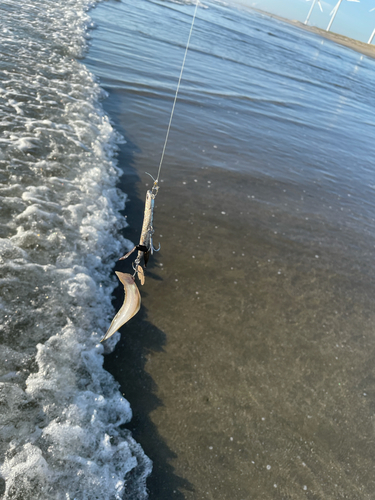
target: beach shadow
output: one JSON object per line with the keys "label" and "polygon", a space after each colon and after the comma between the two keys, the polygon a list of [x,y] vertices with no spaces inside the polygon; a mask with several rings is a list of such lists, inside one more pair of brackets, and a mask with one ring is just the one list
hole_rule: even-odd
{"label": "beach shadow", "polygon": [[[165,334],[146,320],[147,312],[142,308],[138,314],[126,327],[126,332],[123,336],[113,352],[105,357],[104,368],[111,373],[120,384],[121,392],[131,405],[134,418],[123,427],[130,430],[134,438],[142,447],[145,453],[153,461],[153,470],[147,481],[147,486],[150,500],[162,500],[169,499],[184,500],[185,496],[180,490],[194,491],[192,485],[186,480],[175,473],[170,461],[178,456],[169,449],[149,415],[163,403],[156,395],[156,385],[153,379],[145,370],[148,351],[162,351],[165,343]],[[115,307],[120,307],[120,302],[116,296]]]}
{"label": "beach shadow", "polygon": [[[150,414],[164,403],[156,395],[157,387],[154,381],[145,368],[148,352],[161,352],[166,342],[166,335],[147,320],[147,312],[143,306],[139,312],[123,329],[126,330],[113,352],[105,356],[104,363],[104,368],[113,375],[120,385],[121,392],[131,405],[133,417],[130,423],[123,427],[130,430],[134,438],[141,446],[146,454],[153,462],[153,470],[147,481],[147,486],[150,500],[164,500],[169,499],[184,500],[185,496],[180,490],[194,491],[193,486],[185,479],[176,475],[170,461],[178,457],[167,445],[151,418]],[[119,166],[123,167],[124,174],[118,186],[122,190],[129,194],[130,201],[126,206],[124,213],[128,218],[129,226],[123,230],[123,236],[133,242],[138,242],[143,217],[144,205],[144,198],[138,194],[139,177],[135,170],[131,167],[133,154],[136,149],[135,145],[129,141],[120,149],[119,158]],[[113,305],[116,311],[120,308],[123,302],[123,286],[118,286],[114,293]],[[114,271],[133,273],[131,266],[132,258],[127,261],[120,261],[115,264]],[[150,261],[147,271],[148,278],[157,278],[152,271],[153,263]]]}

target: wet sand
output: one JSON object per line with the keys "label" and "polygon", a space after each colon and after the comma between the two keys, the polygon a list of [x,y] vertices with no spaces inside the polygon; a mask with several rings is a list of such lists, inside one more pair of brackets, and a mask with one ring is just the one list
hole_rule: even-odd
{"label": "wet sand", "polygon": [[[286,36],[288,45],[278,52],[276,43],[269,61],[269,26],[264,27],[264,45],[253,50],[262,57],[257,82],[263,82],[261,99],[242,98],[257,67],[242,71],[238,60],[235,64],[235,83],[231,79],[233,46],[224,47],[229,65],[214,73],[224,59],[209,52],[200,64],[191,57],[185,92],[178,103],[155,208],[155,244],[162,247],[151,259],[142,291],[142,309],[122,330],[121,339],[113,353],[105,357],[105,368],[116,377],[135,414],[128,427],[155,465],[148,482],[151,500],[181,499],[247,500],[372,499],[375,486],[373,424],[375,401],[374,355],[375,351],[373,298],[375,290],[373,216],[373,194],[365,177],[354,181],[348,173],[353,167],[362,172],[367,166],[361,155],[368,150],[367,130],[353,122],[341,70],[329,73],[328,90],[306,78],[284,76],[284,68],[272,71],[284,54],[293,74],[295,41]],[[122,234],[136,243],[142,223],[145,193],[151,182],[147,175],[158,163],[170,107],[173,70],[164,68],[172,48],[166,45],[160,72],[152,66],[154,45],[162,35],[158,32],[149,40],[150,9],[158,4],[142,2],[143,8],[109,2],[101,5],[108,27],[96,36],[107,46],[90,52],[101,73],[102,85],[111,92],[104,105],[115,126],[128,142],[120,147],[119,164],[124,173],[120,187],[129,197],[125,211],[129,224]],[[112,24],[123,6],[130,28],[127,38]],[[304,113],[308,100],[318,109],[322,93],[329,116]],[[174,7],[162,2],[160,17],[173,16],[169,26],[175,26]],[[351,124],[361,131],[361,142],[350,143]],[[122,305],[123,291],[119,285],[114,302],[116,310]],[[357,57],[342,60],[350,76]],[[204,35],[215,31],[211,24],[197,33],[204,45]],[[116,269],[131,272],[131,262],[116,263]],[[218,77],[229,80],[224,89],[215,87]],[[199,77],[208,60],[211,67],[200,84]],[[298,65],[307,68],[316,50]],[[271,76],[264,78],[263,66],[268,65]],[[248,43],[237,47],[241,58]],[[349,144],[353,156],[349,156],[343,145]],[[294,98],[284,97],[290,87]],[[279,92],[286,101],[276,100]],[[335,86],[337,73],[341,86]]]}
{"label": "wet sand", "polygon": [[[117,379],[134,412],[134,417],[129,427],[155,465],[148,482],[151,499],[249,499],[300,499],[307,490],[313,498],[335,499],[339,498],[370,499],[374,486],[372,406],[367,396],[375,390],[374,382],[368,375],[375,347],[373,328],[375,317],[372,305],[375,281],[367,272],[362,250],[353,256],[354,241],[335,241],[338,228],[328,227],[311,213],[308,222],[284,213],[277,201],[284,188],[283,184],[263,182],[235,172],[219,171],[179,164],[176,175],[163,184],[157,199],[155,214],[155,243],[161,242],[161,250],[151,261],[145,284],[141,289],[143,304],[141,311],[122,331],[122,337],[114,353],[106,357],[105,366]],[[124,235],[135,240],[140,223],[141,204],[131,196],[126,212],[133,223]],[[313,242],[299,241],[294,235],[312,231]],[[115,306],[120,307],[122,296],[119,288]],[[258,200],[268,197],[271,202],[268,207]],[[134,191],[142,191],[142,186],[136,183]]]}

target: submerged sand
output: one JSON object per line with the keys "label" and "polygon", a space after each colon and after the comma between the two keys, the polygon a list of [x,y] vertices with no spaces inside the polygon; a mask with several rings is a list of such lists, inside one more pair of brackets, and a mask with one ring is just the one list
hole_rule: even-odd
{"label": "submerged sand", "polygon": [[[274,38],[272,58],[263,57],[268,49],[268,31],[262,48],[260,39],[253,52],[261,55],[261,70],[254,65],[240,73],[244,46],[236,40],[226,48],[231,56],[238,50],[238,61],[212,54],[222,38],[209,27],[213,50],[190,52],[180,99],[177,106],[154,213],[155,245],[162,249],[149,260],[145,286],[141,287],[142,310],[121,329],[121,338],[114,352],[105,358],[105,368],[113,374],[132,407],[133,418],[127,427],[153,462],[153,472],[147,482],[151,500],[246,500],[320,498],[361,500],[373,498],[375,470],[373,445],[375,394],[373,370],[375,349],[373,297],[375,293],[373,258],[373,191],[358,179],[358,171],[366,166],[364,156],[372,157],[371,117],[367,97],[356,90],[365,120],[352,124],[351,88],[309,86],[309,102],[328,108],[328,126],[305,106],[303,82],[309,82],[309,76],[286,80],[279,62],[285,53],[292,69],[299,47],[291,44],[294,53],[278,50],[282,40]],[[163,44],[162,65],[153,65],[154,47],[162,36],[160,29],[151,38],[149,25],[161,14],[175,27],[175,10],[149,2],[124,1],[120,3],[103,2],[96,12],[104,12],[90,53],[109,96],[104,105],[119,132],[128,140],[119,149],[119,165],[125,173],[119,186],[127,195],[125,237],[136,243],[142,223],[145,192],[152,180],[146,175],[158,159],[173,96],[165,92],[173,72],[168,64],[174,53],[173,45]],[[373,55],[374,47],[297,23],[283,20],[361,52]],[[269,72],[257,99],[246,90],[265,67]],[[117,311],[123,302],[123,287],[119,284],[114,305]],[[115,270],[131,272],[131,262],[119,261]],[[198,25],[195,42],[209,45]],[[344,58],[350,76],[357,58]],[[355,182],[345,180],[347,171],[356,171]],[[294,90],[293,99],[285,100],[290,85]],[[357,81],[364,82],[362,72],[356,72]],[[329,75],[341,76],[339,67]],[[309,148],[303,147],[309,132]],[[325,53],[343,53],[335,48]]]}

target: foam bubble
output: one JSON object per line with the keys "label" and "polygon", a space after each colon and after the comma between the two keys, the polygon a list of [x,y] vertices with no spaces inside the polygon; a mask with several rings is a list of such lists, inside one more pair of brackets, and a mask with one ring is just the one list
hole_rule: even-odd
{"label": "foam bubble", "polygon": [[[117,233],[126,223],[119,213],[124,207],[126,196],[115,187],[120,174],[114,159],[120,140],[98,102],[103,94],[91,73],[76,59],[85,53],[87,27],[90,21],[86,10],[95,3],[85,0],[37,0],[23,3],[21,10],[15,0],[9,0],[2,22],[5,35],[1,48],[3,65],[0,110],[0,126],[2,130],[0,165],[0,261],[2,268],[0,308],[4,319],[0,327],[3,341],[0,352],[1,448],[4,461],[0,466],[0,472],[5,481],[3,499],[119,499],[125,496],[146,499],[145,481],[152,464],[129,433],[120,427],[132,418],[129,403],[122,397],[112,376],[103,369],[103,346],[97,342],[103,336],[114,313],[111,303],[111,295],[116,282],[112,272],[113,262],[133,245]],[[107,342],[106,349],[111,349],[119,337],[118,333]]]}

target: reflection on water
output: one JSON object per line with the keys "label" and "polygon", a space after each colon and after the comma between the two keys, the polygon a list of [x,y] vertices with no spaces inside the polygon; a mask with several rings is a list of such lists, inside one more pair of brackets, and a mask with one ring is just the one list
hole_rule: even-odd
{"label": "reflection on water", "polygon": [[[142,294],[147,318],[140,318],[123,329],[122,344],[107,362],[107,369],[114,371],[132,405],[147,411],[148,422],[135,434],[151,458],[165,465],[164,472],[154,469],[149,498],[165,498],[165,491],[177,498],[254,499],[348,498],[371,499],[374,489],[373,421],[375,389],[373,373],[374,219],[373,143],[374,118],[373,61],[320,38],[264,16],[209,2],[206,9],[199,9],[167,151],[155,213],[155,242],[161,241],[161,252],[154,257]],[[120,3],[106,3],[96,11],[98,27],[88,61],[111,95],[105,105],[118,130],[129,139],[118,158],[125,174],[122,180],[125,190],[139,177],[140,201],[149,179],[143,172],[154,172],[158,164],[193,7],[183,2],[132,2]],[[122,376],[118,359],[125,359],[139,335],[147,337],[137,355],[147,356],[141,371],[132,376],[153,379],[152,393],[159,399],[154,406],[142,405],[142,389],[131,391],[131,375]],[[137,229],[132,204],[139,204],[136,190],[128,192],[129,232],[124,235],[133,239]],[[151,345],[149,324],[166,339],[162,349]],[[151,441],[148,434],[155,431],[160,439]]]}

